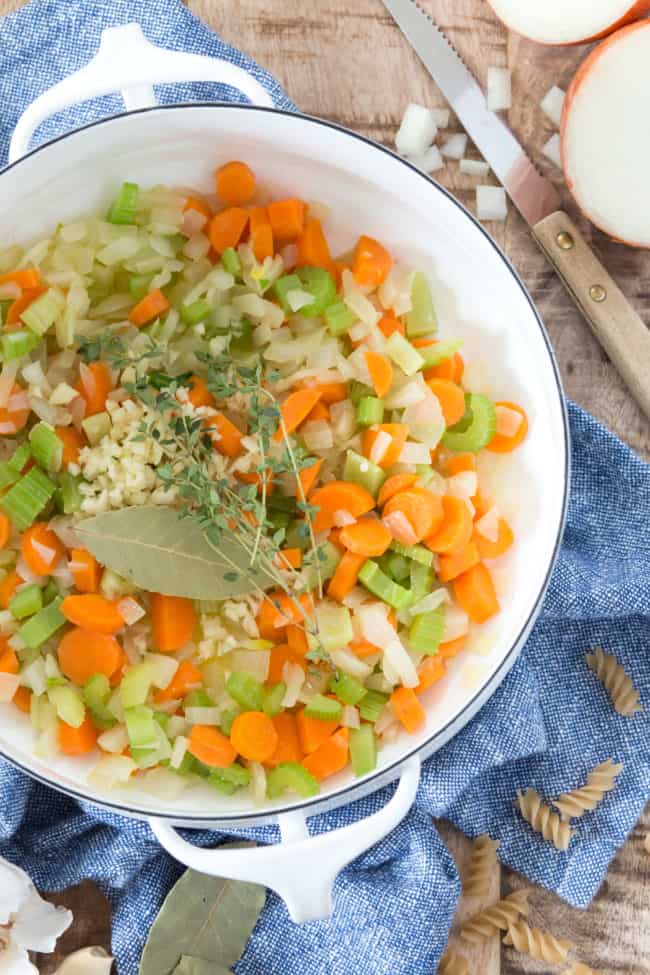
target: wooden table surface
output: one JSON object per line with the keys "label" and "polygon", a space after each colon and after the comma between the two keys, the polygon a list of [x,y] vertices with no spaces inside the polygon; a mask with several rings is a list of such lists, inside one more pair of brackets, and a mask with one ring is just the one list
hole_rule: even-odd
{"label": "wooden table surface", "polygon": [[[408,101],[443,107],[444,100],[379,0],[188,0],[189,7],[231,43],[249,53],[278,78],[292,98],[305,112],[326,117],[389,146]],[[508,65],[513,75],[514,106],[508,114],[509,123],[541,170],[555,182],[569,211],[644,319],[650,321],[650,253],[636,252],[608,240],[579,217],[564,187],[561,173],[542,157],[541,148],[553,130],[538,108],[540,100],[553,83],[566,88],[586,50],[542,48],[507,32],[494,16],[485,0],[421,0],[424,7],[442,27],[482,84],[489,65]],[[522,275],[550,332],[568,396],[594,414],[646,459],[650,458],[650,429],[603,352],[530,237],[522,218],[510,207],[507,222],[489,228]],[[533,890],[534,921],[575,941],[581,959],[605,972],[638,975],[650,972],[650,857],[643,849],[643,839],[650,827],[649,811],[615,859],[598,897],[587,912],[576,911],[547,891]],[[75,925],[62,944],[66,952],[93,942],[108,945],[107,908],[101,898],[92,899],[86,889],[69,891],[65,898],[76,914]],[[475,975],[517,975],[521,973],[553,971],[508,949],[491,948],[485,956],[473,958]],[[435,175],[472,209],[474,180],[459,174],[456,163]],[[441,824],[443,834],[462,859],[467,850],[449,825]],[[507,870],[499,880],[504,891],[523,885],[523,880]],[[0,0],[0,15],[19,7],[22,0]],[[42,959],[41,973],[54,971],[54,959]],[[615,129],[602,135],[615,138]]]}

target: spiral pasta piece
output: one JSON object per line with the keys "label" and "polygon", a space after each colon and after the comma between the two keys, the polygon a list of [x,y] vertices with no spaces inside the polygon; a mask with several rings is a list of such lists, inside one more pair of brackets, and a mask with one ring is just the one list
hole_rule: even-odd
{"label": "spiral pasta piece", "polygon": [[555,964],[566,961],[569,950],[573,948],[572,943],[564,939],[558,939],[549,932],[529,926],[527,922],[521,920],[517,923],[510,926],[503,940],[504,944],[512,946],[518,951],[540,961]]}
{"label": "spiral pasta piece", "polygon": [[566,851],[574,832],[570,828],[567,822],[563,821],[558,814],[553,812],[549,806],[544,803],[536,790],[529,788],[524,793],[518,792],[516,803],[522,816],[536,832],[540,833],[546,841],[551,842],[559,850]]}
{"label": "spiral pasta piece", "polygon": [[491,879],[498,862],[497,857],[497,851],[500,845],[500,841],[491,839],[486,833],[474,838],[472,851],[463,880],[463,891],[466,895],[483,896],[489,893]]}
{"label": "spiral pasta piece", "polygon": [[574,962],[569,969],[565,970],[561,975],[601,975],[599,973],[586,964],[579,962]]}
{"label": "spiral pasta piece", "polygon": [[587,781],[585,785],[562,795],[551,804],[559,811],[563,820],[580,817],[598,806],[607,792],[611,791],[616,786],[616,777],[622,770],[624,766],[610,759],[596,766],[587,776]]}
{"label": "spiral pasta piece", "polygon": [[642,710],[643,706],[639,700],[639,693],[621,663],[612,655],[605,653],[602,648],[597,647],[592,653],[586,654],[585,658],[588,666],[602,683],[609,694],[615,709],[621,716],[630,717]]}
{"label": "spiral pasta piece", "polygon": [[440,961],[437,975],[470,975],[470,970],[466,958],[452,948],[447,948]]}
{"label": "spiral pasta piece", "polygon": [[460,937],[471,943],[476,943],[484,940],[495,934],[500,930],[507,931],[510,926],[516,923],[521,915],[527,916],[529,908],[528,901],[529,890],[520,890],[514,892],[478,914],[463,925],[460,930]]}

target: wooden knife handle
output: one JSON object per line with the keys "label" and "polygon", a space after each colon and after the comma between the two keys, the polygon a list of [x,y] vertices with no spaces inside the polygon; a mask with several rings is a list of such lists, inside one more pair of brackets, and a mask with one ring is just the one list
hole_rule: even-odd
{"label": "wooden knife handle", "polygon": [[536,240],[560,276],[571,295],[647,418],[650,420],[650,331],[595,255],[578,229],[565,212],[557,211],[537,223],[533,228]]}

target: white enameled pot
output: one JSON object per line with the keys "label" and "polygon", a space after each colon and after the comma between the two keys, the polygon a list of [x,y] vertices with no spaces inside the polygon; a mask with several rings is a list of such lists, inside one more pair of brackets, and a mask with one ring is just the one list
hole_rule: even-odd
{"label": "white enameled pot", "polygon": [[[246,159],[271,193],[319,200],[331,208],[325,227],[335,252],[347,251],[361,231],[382,240],[404,265],[422,268],[429,275],[443,335],[463,337],[469,387],[476,391],[526,405],[531,432],[517,453],[487,457],[481,479],[515,529],[517,545],[493,567],[502,606],[500,615],[470,635],[469,649],[452,662],[447,677],[425,694],[426,726],[415,735],[405,735],[382,749],[376,771],[357,781],[347,771],[327,781],[316,798],[283,800],[260,808],[242,796],[223,797],[200,786],[168,804],[139,789],[101,793],[88,786],[85,778],[94,761],[64,758],[44,761],[33,755],[30,722],[10,705],[0,706],[0,753],[27,773],[56,789],[127,815],[148,819],[161,844],[180,861],[204,872],[267,884],[284,898],[295,921],[325,916],[331,911],[331,889],[339,870],[402,821],[416,796],[421,761],[441,747],[471,719],[499,685],[518,655],[538,613],[561,538],[567,498],[569,452],[567,421],[558,373],[546,331],[521,281],[503,254],[474,218],[443,188],[386,149],[326,121],[274,109],[268,94],[249,74],[223,61],[163,50],[148,44],[136,24],[105,31],[95,60],[33,102],[20,121],[12,139],[9,166],[0,173],[0,221],[4,244],[41,238],[58,223],[103,210],[123,180],[212,189],[215,165],[231,158]],[[29,152],[30,140],[38,124],[64,107],[120,89],[127,111],[60,137]],[[200,850],[180,837],[173,826],[228,828],[265,822],[279,824],[282,843],[242,850]],[[214,103],[156,107],[152,83],[208,80],[226,83],[243,92],[254,105]],[[306,818],[358,798],[399,779],[393,798],[373,816],[332,832],[310,837]]]}

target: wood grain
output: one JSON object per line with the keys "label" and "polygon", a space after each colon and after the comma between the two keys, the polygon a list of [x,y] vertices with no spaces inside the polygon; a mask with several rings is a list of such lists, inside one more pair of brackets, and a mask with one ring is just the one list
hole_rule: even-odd
{"label": "wood grain", "polygon": [[[331,119],[377,141],[391,144],[406,104],[411,100],[443,108],[444,100],[379,0],[221,0],[187,0],[188,6],[230,42],[248,52],[277,77],[302,111]],[[565,189],[561,172],[542,156],[541,149],[553,130],[538,108],[540,100],[553,83],[566,88],[586,49],[542,48],[507,32],[492,14],[486,0],[421,0],[483,84],[489,65],[509,65],[513,75],[514,104],[507,119],[542,172],[554,181],[562,197],[563,205],[645,322],[650,321],[650,255],[608,240],[581,217]],[[520,216],[511,208],[506,223],[488,228],[516,266],[533,297],[550,332],[568,395],[603,421],[642,456],[650,459],[650,427],[540,251]],[[537,888],[532,897],[534,922],[572,939],[579,946],[580,958],[597,968],[626,975],[647,975],[650,971],[650,858],[642,843],[650,828],[650,809],[624,847],[618,852],[598,897],[586,912],[574,910],[550,893]],[[459,173],[456,164],[449,164],[439,177],[470,209],[474,208],[474,180]],[[67,901],[80,918],[99,926],[106,923],[107,909],[72,890]],[[501,973],[508,975],[551,971],[505,947],[501,954]],[[461,862],[466,854],[466,841],[448,824],[441,824],[443,835]],[[473,959],[475,975],[495,975],[499,970],[491,954],[488,959]],[[501,894],[525,884],[516,874],[503,870]],[[0,15],[19,8],[24,0],[0,0]],[[495,876],[495,900],[499,881]]]}

